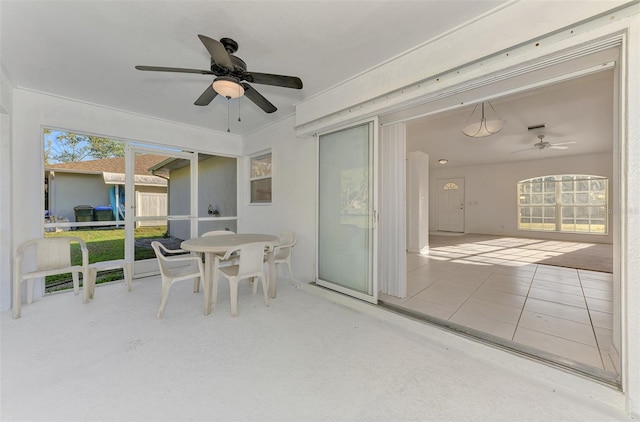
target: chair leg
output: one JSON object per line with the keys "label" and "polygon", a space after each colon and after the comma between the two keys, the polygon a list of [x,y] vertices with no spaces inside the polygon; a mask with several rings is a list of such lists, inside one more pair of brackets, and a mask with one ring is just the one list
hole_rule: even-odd
{"label": "chair leg", "polygon": [[292,285],[295,286],[295,282],[294,277],[292,271],[290,262],[286,261],[288,262],[286,262]]}
{"label": "chair leg", "polygon": [[123,271],[128,290],[128,291],[132,291],[132,264],[130,263],[127,263],[123,264]]}
{"label": "chair leg", "polygon": [[27,304],[31,304],[33,301],[34,279],[28,279],[27,282]]}
{"label": "chair leg", "polygon": [[[83,303],[88,303],[93,297],[93,290],[92,286],[95,286],[95,282],[97,277],[97,268],[90,268],[87,275],[83,273]],[[79,289],[78,273],[73,273],[74,281],[74,293],[77,285]]]}
{"label": "chair leg", "polygon": [[168,281],[163,280],[162,283],[162,295],[161,300],[158,311],[157,318],[162,318],[163,314],[168,298],[169,291],[172,284]]}
{"label": "chair leg", "polygon": [[14,281],[13,290],[13,318],[16,319],[20,318],[21,314],[21,281],[17,277]]}
{"label": "chair leg", "polygon": [[211,284],[211,290],[210,294],[211,298],[211,305],[215,305],[217,300],[218,286],[218,273],[214,272],[213,272]]}
{"label": "chair leg", "polygon": [[[73,285],[74,295],[78,295],[79,293],[79,274],[77,271],[73,271],[75,272],[72,272]],[[90,281],[83,277],[83,281],[84,287],[85,289],[89,288],[90,284]]]}
{"label": "chair leg", "polygon": [[[265,306],[269,306],[268,291],[268,286],[266,281],[266,277],[264,275],[260,277],[263,290],[264,300]],[[255,284],[257,285],[257,281]]]}
{"label": "chair leg", "polygon": [[[197,278],[194,279],[194,283],[193,292],[195,293],[199,293],[200,287],[200,280]],[[191,254],[197,256],[201,259],[203,259],[203,254],[201,253],[193,253]],[[206,259],[205,261],[205,266],[206,264]],[[204,280],[201,281],[204,283]]]}
{"label": "chair leg", "polygon": [[229,278],[230,291],[231,313],[233,317],[237,316],[237,310],[238,288],[238,280],[235,277]]}
{"label": "chair leg", "polygon": [[193,292],[195,293],[199,293],[200,283],[199,277],[194,279],[194,283]]}

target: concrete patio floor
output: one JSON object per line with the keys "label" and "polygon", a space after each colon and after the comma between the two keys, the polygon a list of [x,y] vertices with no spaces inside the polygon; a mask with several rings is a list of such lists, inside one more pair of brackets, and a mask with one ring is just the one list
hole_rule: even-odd
{"label": "concrete patio floor", "polygon": [[253,297],[247,284],[241,283],[237,318],[230,317],[228,284],[220,283],[218,303],[211,315],[203,316],[203,293],[192,294],[192,282],[177,283],[171,291],[163,320],[155,319],[161,290],[159,276],[134,281],[133,291],[128,293],[122,281],[96,287],[95,301],[83,306],[81,296],[60,292],[24,306],[21,319],[12,320],[10,310],[1,314],[1,421],[168,421],[209,420],[276,421],[409,420],[505,420],[586,421],[625,420],[621,394],[609,387],[485,345],[459,336],[311,286],[291,287],[286,280],[278,280],[278,297],[265,308],[260,293]]}

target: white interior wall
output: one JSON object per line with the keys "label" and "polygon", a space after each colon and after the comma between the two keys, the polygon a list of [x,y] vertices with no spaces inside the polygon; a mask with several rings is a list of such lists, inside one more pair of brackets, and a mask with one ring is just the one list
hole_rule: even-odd
{"label": "white interior wall", "polygon": [[429,202],[431,231],[436,231],[436,221],[437,181],[444,178],[461,177],[465,179],[465,233],[499,235],[603,243],[613,243],[612,214],[608,214],[608,235],[597,235],[524,231],[517,230],[517,183],[522,180],[541,176],[563,174],[586,174],[602,176],[609,178],[609,207],[611,209],[613,188],[613,162],[611,153],[603,153],[557,158],[541,159],[489,165],[448,168],[444,167],[432,168],[430,173],[431,185]]}
{"label": "white interior wall", "polygon": [[272,156],[272,204],[249,205],[249,159],[245,158],[243,163],[239,166],[240,172],[238,179],[239,187],[238,232],[262,232],[276,234],[282,231],[293,231],[298,235],[298,241],[292,252],[292,264],[294,276],[297,281],[308,283],[315,280],[316,237],[315,232],[316,177],[316,141],[313,137],[302,139],[296,138],[294,127],[294,117],[290,116],[245,138],[245,155],[249,156],[262,151],[271,150]]}

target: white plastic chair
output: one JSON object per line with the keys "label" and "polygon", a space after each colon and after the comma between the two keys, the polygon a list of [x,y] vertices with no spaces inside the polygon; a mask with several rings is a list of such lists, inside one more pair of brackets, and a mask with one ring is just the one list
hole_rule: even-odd
{"label": "white plastic chair", "polygon": [[[162,281],[162,294],[157,316],[158,318],[162,318],[168,297],[169,291],[172,284],[178,281],[187,280],[194,278],[197,284],[200,280],[204,280],[204,268],[200,257],[191,255],[164,256],[168,254],[185,253],[182,249],[174,250],[167,249],[162,243],[154,240],[151,244],[157,257],[160,269]],[[175,266],[175,263],[187,265]]]}
{"label": "white plastic chair", "polygon": [[[235,232],[228,230],[216,230],[212,231],[206,232],[201,235],[201,237],[215,236],[222,235],[231,235],[235,234]],[[198,293],[200,284],[196,279],[194,282],[194,293]],[[234,261],[236,257],[234,257],[231,259],[226,263],[231,264],[238,263]],[[220,257],[220,264],[224,264],[221,262],[222,256],[221,254]]]}
{"label": "white plastic chair", "polygon": [[[230,288],[231,316],[237,316],[237,306],[238,284],[240,280],[258,278],[261,280],[263,289],[265,306],[269,306],[268,295],[268,281],[263,270],[263,262],[265,252],[270,252],[272,247],[269,243],[263,242],[255,242],[241,245],[234,249],[230,250],[224,255],[223,259],[229,259],[233,253],[239,252],[239,264],[220,268],[219,274],[228,279]],[[217,288],[217,283],[214,282],[213,289]],[[254,292],[258,284],[254,282]]]}
{"label": "white plastic chair", "polygon": [[278,265],[282,264],[286,264],[288,268],[288,272],[291,280],[291,284],[295,286],[295,282],[291,267],[291,255],[293,246],[297,243],[297,235],[292,232],[283,232],[278,235],[280,240],[279,244],[276,248],[274,254],[274,261],[277,270]]}
{"label": "white plastic chair", "polygon": [[[44,238],[27,241],[18,246],[14,260],[13,310],[13,318],[20,318],[21,312],[21,283],[27,279],[27,303],[31,305],[33,298],[33,288],[34,279],[51,275],[72,273],[74,294],[79,294],[79,273],[82,272],[85,293],[86,293],[89,273],[88,265],[88,250],[86,244],[82,239],[74,237],[58,237],[54,238]],[[33,271],[23,272],[22,263],[25,252],[30,248],[35,248],[36,256],[36,266]],[[71,245],[74,241],[80,245],[82,256],[82,265],[71,265]],[[87,298],[85,294],[85,303]]]}

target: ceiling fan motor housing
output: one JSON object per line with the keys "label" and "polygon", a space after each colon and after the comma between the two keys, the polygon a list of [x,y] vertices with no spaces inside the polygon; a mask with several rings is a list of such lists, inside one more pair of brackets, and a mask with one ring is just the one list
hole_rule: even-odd
{"label": "ceiling fan motor housing", "polygon": [[230,38],[220,38],[220,43],[224,46],[226,50],[230,55],[234,53],[238,50],[239,45],[236,41]]}

